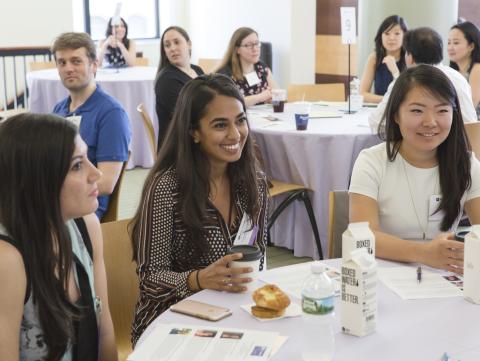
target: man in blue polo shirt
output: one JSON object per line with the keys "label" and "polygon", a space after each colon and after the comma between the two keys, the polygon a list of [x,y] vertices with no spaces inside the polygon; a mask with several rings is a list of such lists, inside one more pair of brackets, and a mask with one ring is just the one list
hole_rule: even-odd
{"label": "man in blue polo shirt", "polygon": [[102,176],[98,182],[99,195],[98,199],[99,205],[96,213],[100,220],[107,209],[109,196],[113,191],[121,172],[123,163],[128,160],[128,153],[131,136],[130,122],[126,113],[119,102],[104,92],[95,82],[95,75],[97,68],[96,48],[89,35],[85,33],[71,33],[63,33],[56,39],[52,47],[52,52],[55,58],[59,75],[63,84],[68,90],[70,95],[55,106],[53,113],[69,118],[78,124],[80,135],[88,147],[88,159],[102,172]]}

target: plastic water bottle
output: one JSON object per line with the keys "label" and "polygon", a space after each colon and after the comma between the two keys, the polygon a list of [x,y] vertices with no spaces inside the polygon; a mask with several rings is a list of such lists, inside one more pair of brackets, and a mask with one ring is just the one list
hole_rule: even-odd
{"label": "plastic water bottle", "polygon": [[311,274],[305,281],[302,288],[302,303],[303,335],[302,356],[304,361],[331,361],[333,357],[334,349],[333,318],[334,318],[334,293],[335,291],[333,283],[326,273],[326,266],[318,261],[311,264]]}
{"label": "plastic water bottle", "polygon": [[350,95],[359,95],[360,91],[360,81],[358,78],[354,77],[352,81],[350,83]]}

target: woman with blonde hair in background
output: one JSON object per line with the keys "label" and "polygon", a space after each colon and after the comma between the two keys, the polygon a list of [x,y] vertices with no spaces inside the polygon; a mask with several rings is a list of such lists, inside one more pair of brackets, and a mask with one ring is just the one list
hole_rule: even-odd
{"label": "woman with blonde hair in background", "polygon": [[247,27],[243,27],[236,30],[231,37],[227,50],[217,72],[231,77],[244,97],[247,106],[251,106],[271,101],[271,89],[276,88],[277,86],[271,71],[266,64],[260,61],[261,42],[259,41],[258,34],[255,30]]}

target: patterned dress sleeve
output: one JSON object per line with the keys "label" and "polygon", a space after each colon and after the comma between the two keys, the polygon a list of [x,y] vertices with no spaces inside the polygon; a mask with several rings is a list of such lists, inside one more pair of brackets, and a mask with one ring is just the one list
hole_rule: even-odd
{"label": "patterned dress sleeve", "polygon": [[[267,192],[268,187],[265,174],[260,172],[258,177],[259,185],[260,209],[258,216],[257,223],[259,228],[258,231],[258,235],[256,241],[257,246],[259,247],[263,255],[265,255],[266,249],[267,232],[268,218],[268,214],[269,200]],[[264,259],[262,258],[260,265],[260,270],[263,270],[264,266]]]}
{"label": "patterned dress sleeve", "polygon": [[137,257],[138,261],[138,272],[140,280],[140,290],[143,295],[158,303],[166,303],[161,309],[165,309],[171,304],[192,294],[187,285],[187,277],[194,269],[176,273],[173,268],[174,258],[174,240],[175,234],[174,229],[177,187],[174,175],[167,172],[154,179],[142,205],[140,225],[141,234],[138,245]]}

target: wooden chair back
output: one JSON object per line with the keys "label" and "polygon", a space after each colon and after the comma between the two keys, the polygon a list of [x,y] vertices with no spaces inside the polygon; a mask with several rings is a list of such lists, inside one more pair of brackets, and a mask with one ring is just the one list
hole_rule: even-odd
{"label": "wooden chair back", "polygon": [[135,66],[149,66],[149,62],[148,58],[140,57],[136,57],[135,60]]}
{"label": "wooden chair back", "polygon": [[152,120],[147,112],[143,103],[140,103],[137,107],[137,112],[139,112],[142,118],[144,126],[146,131],[152,154],[154,160],[156,159],[157,151],[157,142],[155,137],[155,133]]}
{"label": "wooden chair back", "polygon": [[122,169],[116,184],[112,193],[109,198],[108,207],[101,220],[102,223],[106,222],[110,222],[118,220],[119,202],[121,186],[123,181],[126,166],[130,157],[130,150],[129,155],[127,161],[123,162]]}
{"label": "wooden chair back", "polygon": [[41,70],[56,68],[56,63],[53,61],[35,61],[29,63],[29,67],[30,71],[34,71]]}
{"label": "wooden chair back", "polygon": [[205,74],[209,74],[214,72],[217,68],[219,65],[221,61],[221,59],[206,58],[200,58],[198,61],[198,66],[201,67]]}
{"label": "wooden chair back", "polygon": [[348,191],[345,190],[341,191],[329,191],[329,211],[328,234],[328,258],[342,258],[342,234],[347,229],[349,222],[349,200]]}
{"label": "wooden chair back", "polygon": [[465,129],[470,143],[473,151],[475,154],[476,158],[480,160],[480,122],[474,122],[472,123],[465,123]]}
{"label": "wooden chair back", "polygon": [[304,101],[317,101],[321,100],[326,101],[345,101],[345,89],[344,84],[340,83],[333,83],[329,84],[292,84],[288,86],[288,100],[289,102],[306,100]]}
{"label": "wooden chair back", "polygon": [[131,327],[133,320],[134,310],[139,294],[139,283],[136,271],[136,264],[132,260],[132,247],[130,237],[127,231],[127,226],[130,220],[125,220],[110,222],[101,224],[104,243],[104,257],[106,269],[108,289],[109,306],[113,321],[118,353],[120,361],[125,361],[128,355],[132,352],[131,341]]}

